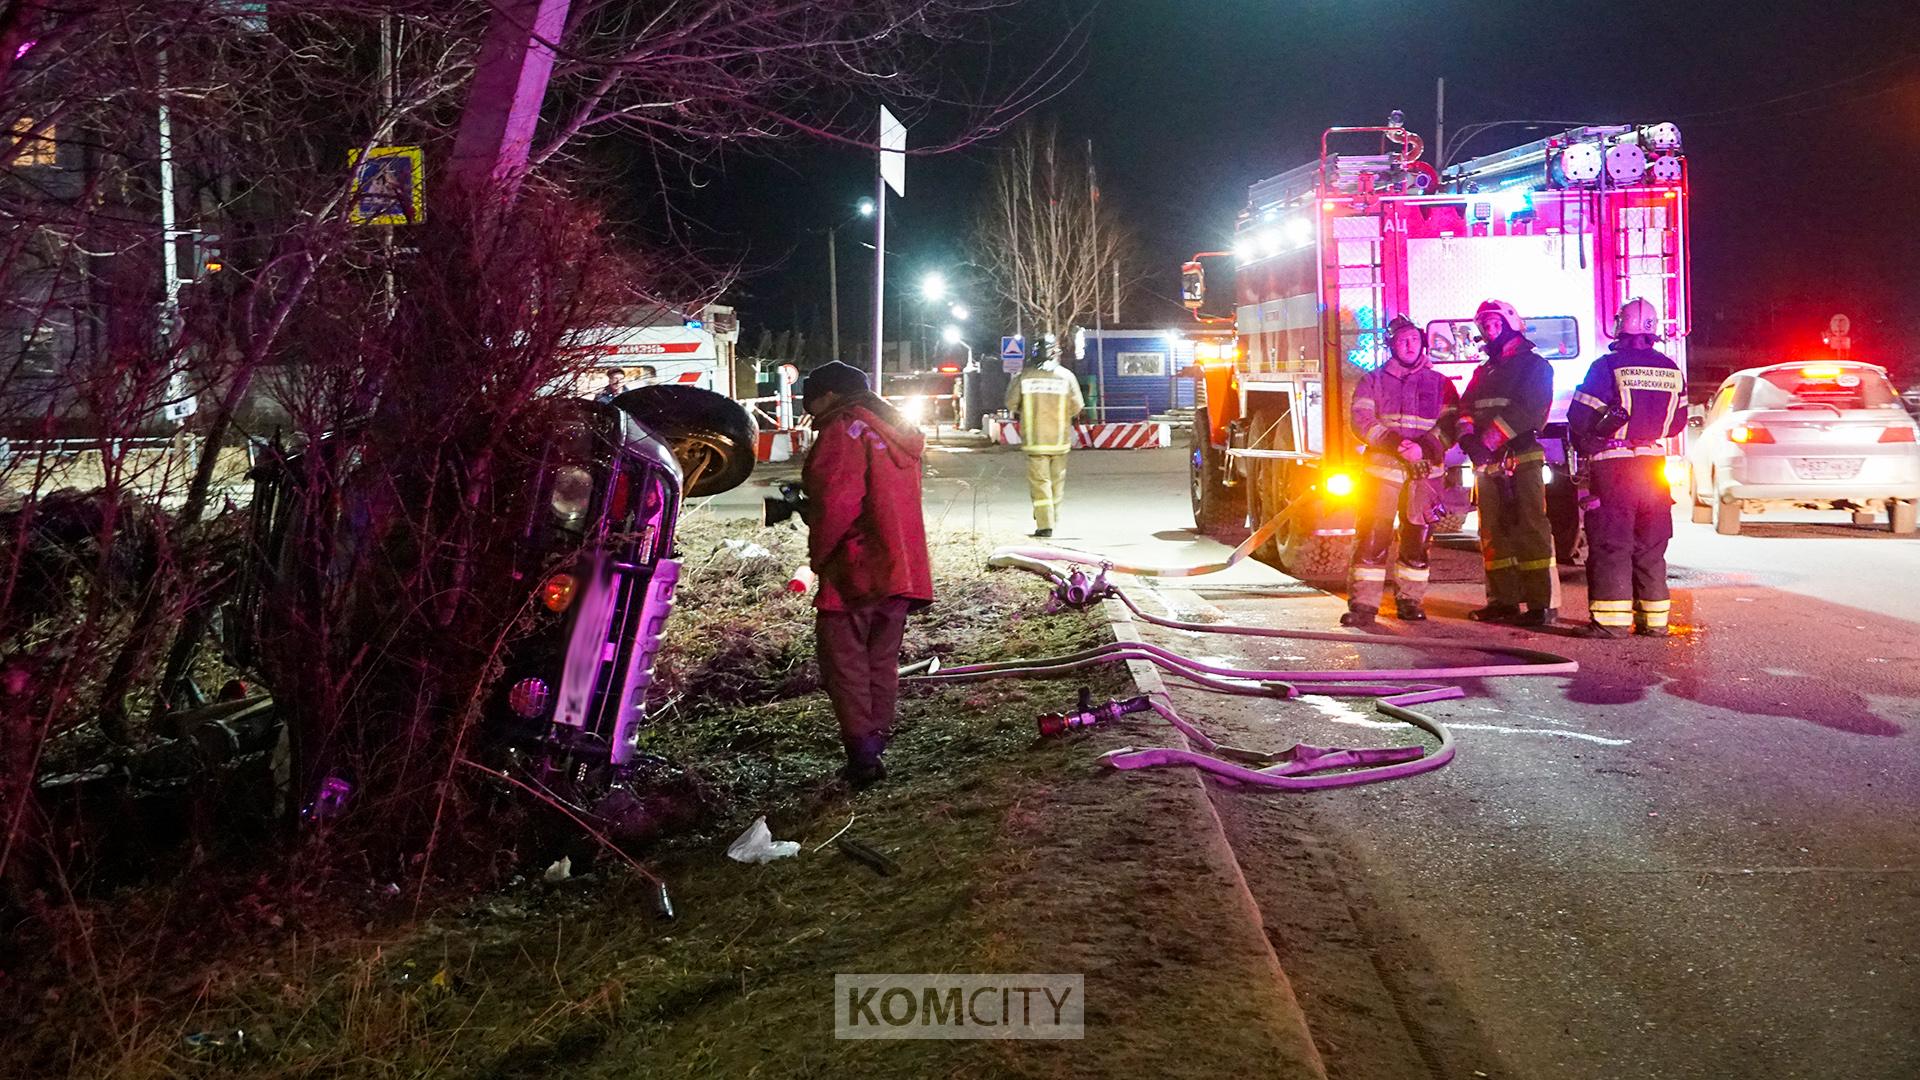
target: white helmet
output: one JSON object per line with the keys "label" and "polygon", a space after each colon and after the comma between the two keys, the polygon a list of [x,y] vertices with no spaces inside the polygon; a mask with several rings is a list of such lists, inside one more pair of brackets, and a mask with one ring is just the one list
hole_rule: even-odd
{"label": "white helmet", "polygon": [[1524,328],[1523,322],[1514,306],[1502,300],[1489,299],[1481,303],[1476,312],[1475,318],[1476,324],[1480,317],[1491,311],[1499,314],[1505,322],[1510,332],[1522,332]]}
{"label": "white helmet", "polygon": [[1617,338],[1634,335],[1658,336],[1660,321],[1655,307],[1646,299],[1634,298],[1626,302],[1617,313],[1611,336]]}

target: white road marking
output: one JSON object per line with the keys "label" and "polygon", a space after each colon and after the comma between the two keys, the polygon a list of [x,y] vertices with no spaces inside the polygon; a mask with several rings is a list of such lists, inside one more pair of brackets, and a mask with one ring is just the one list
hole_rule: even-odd
{"label": "white road marking", "polygon": [[[1331,721],[1350,725],[1380,729],[1397,729],[1407,726],[1396,721],[1377,720],[1353,705],[1341,699],[1317,695],[1302,695],[1298,701],[1309,706]],[[1504,734],[1537,735],[1576,739],[1606,746],[1619,746],[1630,745],[1631,739],[1617,739],[1571,730],[1520,727],[1449,720],[1442,720],[1443,725],[1452,730],[1476,730]]]}

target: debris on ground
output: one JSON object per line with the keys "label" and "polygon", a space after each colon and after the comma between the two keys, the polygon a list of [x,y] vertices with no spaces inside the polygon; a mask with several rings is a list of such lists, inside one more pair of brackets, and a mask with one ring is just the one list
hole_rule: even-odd
{"label": "debris on ground", "polygon": [[796,841],[774,841],[763,814],[729,846],[727,853],[730,858],[743,863],[757,864],[795,855],[800,851],[800,844]]}

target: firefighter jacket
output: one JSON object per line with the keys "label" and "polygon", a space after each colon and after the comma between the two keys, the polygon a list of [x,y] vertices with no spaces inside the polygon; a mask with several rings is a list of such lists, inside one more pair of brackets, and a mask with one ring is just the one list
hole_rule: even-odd
{"label": "firefighter jacket", "polygon": [[1399,446],[1409,440],[1421,445],[1423,460],[1430,466],[1439,467],[1452,443],[1460,398],[1450,379],[1435,371],[1424,352],[1414,365],[1403,365],[1396,357],[1364,376],[1357,385],[1351,411],[1352,430],[1366,444],[1365,467],[1369,474],[1393,481],[1404,480],[1410,465],[1399,455]]}
{"label": "firefighter jacket", "polygon": [[803,466],[802,483],[807,499],[809,563],[819,579],[815,607],[827,611],[859,610],[900,597],[909,600],[911,610],[928,606],[933,596],[923,514],[921,468],[925,439],[917,427],[872,393],[853,394],[815,422],[816,437]]}
{"label": "firefighter jacket", "polygon": [[[1678,435],[1686,424],[1685,375],[1674,361],[1655,349],[1615,343],[1611,351],[1593,363],[1568,406],[1568,425],[1578,449],[1595,461],[1619,457],[1664,455],[1661,441]],[[1619,422],[1619,413],[1627,414],[1624,423]]]}
{"label": "firefighter jacket", "polygon": [[1028,366],[1010,383],[1006,397],[1006,408],[1018,418],[1023,451],[1030,454],[1060,454],[1070,451],[1073,439],[1073,420],[1084,410],[1084,400],[1076,375],[1061,366],[1051,368]]}
{"label": "firefighter jacket", "polygon": [[1493,457],[1483,469],[1497,465],[1501,459],[1514,463],[1545,459],[1537,437],[1540,429],[1546,424],[1553,398],[1553,374],[1551,366],[1522,334],[1512,331],[1497,343],[1488,346],[1488,358],[1475,370],[1461,399],[1460,437],[1477,436]]}

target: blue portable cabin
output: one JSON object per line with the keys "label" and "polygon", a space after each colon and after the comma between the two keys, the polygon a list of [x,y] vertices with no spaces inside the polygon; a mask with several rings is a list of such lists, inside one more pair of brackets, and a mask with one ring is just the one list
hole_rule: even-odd
{"label": "blue portable cabin", "polygon": [[1079,328],[1074,332],[1083,384],[1091,396],[1097,384],[1103,407],[1101,419],[1117,421],[1143,420],[1194,404],[1194,381],[1178,378],[1180,372],[1194,363],[1194,343],[1181,332],[1163,327],[1150,328]]}

